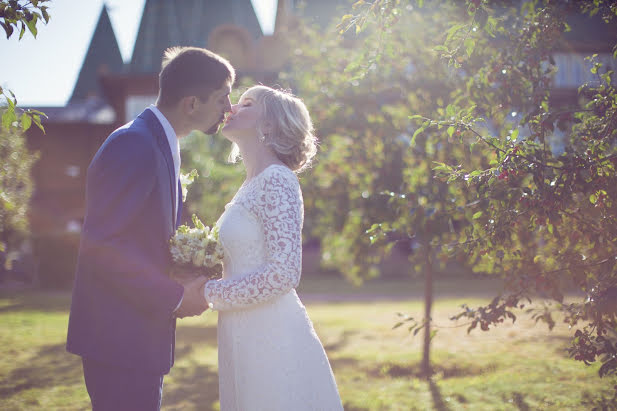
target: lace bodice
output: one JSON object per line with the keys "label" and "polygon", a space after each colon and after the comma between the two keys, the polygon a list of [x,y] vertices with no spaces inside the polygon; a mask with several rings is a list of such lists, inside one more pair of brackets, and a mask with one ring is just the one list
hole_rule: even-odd
{"label": "lace bodice", "polygon": [[221,310],[239,309],[268,301],[285,294],[298,285],[301,273],[302,245],[301,236],[303,221],[303,200],[298,180],[294,173],[287,167],[280,165],[271,165],[259,174],[245,183],[238,191],[219,220],[219,237],[225,251],[223,275],[222,280],[213,280],[206,283],[204,290],[205,297],[212,309]]}

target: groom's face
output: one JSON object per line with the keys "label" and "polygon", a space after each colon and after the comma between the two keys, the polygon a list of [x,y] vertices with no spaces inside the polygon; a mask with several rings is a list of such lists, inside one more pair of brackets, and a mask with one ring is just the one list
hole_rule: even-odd
{"label": "groom's face", "polygon": [[215,134],[218,130],[219,126],[224,122],[226,113],[231,111],[231,104],[230,100],[231,84],[226,82],[224,85],[210,94],[206,101],[200,100],[199,109],[194,113],[197,124],[195,128],[207,134]]}

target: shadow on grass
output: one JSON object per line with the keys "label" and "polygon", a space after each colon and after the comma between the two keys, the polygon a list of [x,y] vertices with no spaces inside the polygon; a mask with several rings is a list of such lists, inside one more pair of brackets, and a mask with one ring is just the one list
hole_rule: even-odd
{"label": "shadow on grass", "polygon": [[[462,366],[458,364],[432,364],[433,375],[442,379],[468,377],[473,376],[477,376],[496,371],[496,366],[492,365],[483,366],[477,365],[468,365]],[[421,365],[418,363],[403,365],[395,363],[385,363],[380,366],[368,370],[367,373],[371,378],[378,378],[382,377],[399,378],[406,377],[424,379],[425,377],[422,372]]]}
{"label": "shadow on grass", "polygon": [[50,389],[65,386],[69,386],[83,384],[83,377],[80,357],[67,353],[64,344],[42,346],[38,352],[32,357],[27,365],[15,369],[11,371],[6,380],[0,383],[0,398],[8,398],[18,395],[22,392],[31,389]]}
{"label": "shadow on grass", "polygon": [[433,379],[429,379],[428,382],[431,395],[433,403],[434,409],[438,411],[449,411],[450,409],[445,402],[442,395],[440,390],[437,384]]}
{"label": "shadow on grass", "polygon": [[176,359],[180,359],[191,353],[194,348],[201,346],[205,346],[216,347],[217,343],[217,332],[215,326],[185,326],[181,324],[182,320],[178,320],[176,331]]}
{"label": "shadow on grass", "polygon": [[176,362],[169,375],[172,378],[166,378],[163,393],[162,410],[215,410],[218,399],[218,376],[216,368],[195,361],[196,351],[202,346],[216,347],[217,341],[216,326],[183,325],[180,319],[176,332],[176,349],[175,354]]}
{"label": "shadow on grass", "polygon": [[529,405],[525,402],[524,395],[518,392],[515,392],[512,394],[514,403],[520,411],[528,411],[530,410]]}
{"label": "shadow on grass", "polygon": [[218,400],[218,375],[215,369],[205,365],[196,363],[191,361],[188,365],[183,367],[177,366],[173,368],[170,374],[173,378],[173,383],[166,384],[163,391],[163,396],[162,409],[169,410],[216,410],[215,406]]}
{"label": "shadow on grass", "polygon": [[71,291],[56,291],[32,289],[30,290],[22,290],[16,291],[0,290],[0,300],[10,300],[10,304],[0,307],[0,313],[20,312],[29,311],[43,311],[47,313],[56,312],[68,312],[70,308],[71,298]]}
{"label": "shadow on grass", "polygon": [[[8,400],[13,397],[19,397],[23,392],[34,389],[46,391],[61,387],[82,386],[85,391],[81,361],[80,357],[66,352],[64,344],[43,345],[30,359],[19,364],[16,368],[9,372],[5,379],[0,382],[0,398]],[[216,371],[191,361],[189,367],[175,367],[171,370],[174,377],[174,384],[164,391],[166,408],[179,407],[183,409],[191,409],[191,404],[197,409],[208,409],[209,404],[214,404],[218,399],[218,378]],[[189,359],[198,344],[211,345],[216,345],[216,327],[185,327],[178,327],[177,337],[176,360]]]}
{"label": "shadow on grass", "polygon": [[359,331],[351,330],[345,330],[341,335],[341,336],[337,341],[324,345],[324,349],[328,352],[330,352],[339,350],[349,343],[350,337],[359,334]]}

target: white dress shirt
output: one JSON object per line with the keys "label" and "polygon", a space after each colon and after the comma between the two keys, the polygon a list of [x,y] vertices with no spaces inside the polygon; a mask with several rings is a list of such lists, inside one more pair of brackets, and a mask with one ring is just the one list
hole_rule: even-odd
{"label": "white dress shirt", "polygon": [[177,214],[178,206],[178,192],[177,194],[181,162],[179,141],[175,132],[172,126],[159,109],[154,105],[150,105],[149,108],[155,115],[161,124],[166,135],[171,152],[174,165],[175,177],[175,182],[176,186],[173,188],[176,193],[174,201],[174,221]]}
{"label": "white dress shirt", "polygon": [[[155,115],[161,124],[167,138],[173,159],[176,185],[174,189],[176,193],[174,201],[174,222],[177,215],[178,205],[178,192],[177,194],[181,161],[179,141],[175,132],[172,126],[160,110],[154,105],[150,105],[149,108]],[[182,296],[174,311],[177,311],[183,300],[183,296]]]}

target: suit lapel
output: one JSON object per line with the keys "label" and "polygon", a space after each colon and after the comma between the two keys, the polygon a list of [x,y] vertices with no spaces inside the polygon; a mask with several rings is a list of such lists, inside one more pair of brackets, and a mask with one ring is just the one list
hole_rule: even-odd
{"label": "suit lapel", "polygon": [[172,211],[172,223],[175,231],[176,226],[177,216],[174,212],[175,208],[175,200],[177,196],[177,189],[174,165],[172,156],[168,141],[163,128],[159,121],[151,110],[145,109],[139,116],[139,118],[143,119],[150,129],[155,137],[158,145],[162,153],[166,163],[169,179],[171,209]]}

